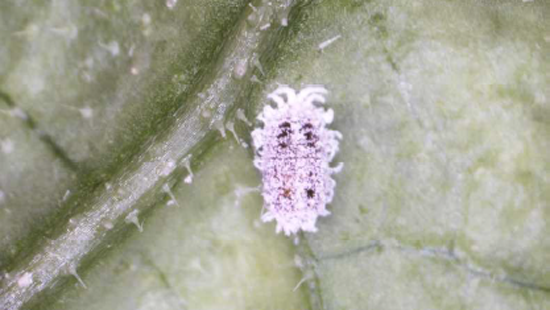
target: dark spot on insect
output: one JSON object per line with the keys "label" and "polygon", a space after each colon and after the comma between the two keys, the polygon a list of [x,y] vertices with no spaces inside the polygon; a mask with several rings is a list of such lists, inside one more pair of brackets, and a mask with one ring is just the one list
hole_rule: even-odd
{"label": "dark spot on insect", "polygon": [[287,188],[286,187],[283,191],[283,197],[287,198],[291,198],[291,190]]}
{"label": "dark spot on insect", "polygon": [[284,130],[286,131],[284,131],[277,136],[277,138],[281,138],[289,136],[288,135],[288,131]]}
{"label": "dark spot on insect", "polygon": [[306,192],[308,198],[313,198],[315,195],[315,191],[312,189],[307,189]]}
{"label": "dark spot on insect", "polygon": [[281,142],[280,144],[279,142],[279,147],[284,148],[286,148],[288,146],[285,142]]}
{"label": "dark spot on insect", "polygon": [[284,122],[280,124],[279,127],[281,130],[281,132],[278,136],[277,134],[277,138],[283,138],[289,136],[292,132],[291,128],[291,124],[288,122]]}
{"label": "dark spot on insect", "polygon": [[280,124],[279,127],[280,128],[290,128],[291,126],[292,125],[288,122],[284,122]]}
{"label": "dark spot on insect", "polygon": [[307,132],[303,135],[305,136],[307,140],[312,140],[314,136],[313,136],[312,132]]}
{"label": "dark spot on insect", "polygon": [[309,129],[313,128],[313,125],[311,123],[307,123],[303,125],[302,128],[303,129]]}
{"label": "dark spot on insect", "polygon": [[308,177],[312,177],[313,176],[313,172],[310,171],[308,175],[310,176]]}

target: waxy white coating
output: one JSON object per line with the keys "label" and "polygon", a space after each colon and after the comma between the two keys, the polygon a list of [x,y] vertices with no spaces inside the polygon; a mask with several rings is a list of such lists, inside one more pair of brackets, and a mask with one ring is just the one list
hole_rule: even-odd
{"label": "waxy white coating", "polygon": [[251,133],[256,153],[254,164],[262,173],[262,195],[264,199],[265,212],[261,217],[264,222],[277,221],[276,233],[283,231],[287,235],[294,234],[301,230],[311,232],[317,232],[316,223],[317,217],[330,215],[325,206],[332,201],[335,185],[331,175],[340,171],[344,165],[330,167],[330,163],[338,150],[339,140],[343,136],[338,132],[325,127],[333,121],[334,113],[332,109],[327,110],[314,104],[325,104],[327,91],[323,86],[310,86],[303,89],[298,93],[288,86],[281,86],[266,97],[276,103],[276,109],[267,104],[258,117],[265,127],[256,129]]}

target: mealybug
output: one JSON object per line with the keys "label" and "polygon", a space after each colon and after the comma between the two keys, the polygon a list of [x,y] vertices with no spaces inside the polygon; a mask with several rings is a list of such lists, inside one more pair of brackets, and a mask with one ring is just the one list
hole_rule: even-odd
{"label": "mealybug", "polygon": [[266,97],[276,103],[276,108],[266,105],[257,118],[264,124],[263,128],[257,128],[251,133],[256,153],[254,164],[262,174],[264,206],[266,211],[261,217],[264,222],[277,221],[276,232],[284,231],[285,235],[295,234],[300,230],[312,232],[318,231],[315,225],[318,216],[326,216],[330,214],[325,206],[332,201],[335,183],[330,174],[339,172],[343,166],[331,167],[329,165],[338,150],[339,140],[343,136],[338,132],[325,127],[333,121],[334,112],[315,105],[325,103],[327,91],[323,86],[310,86],[303,89],[298,93],[288,86],[281,86]]}

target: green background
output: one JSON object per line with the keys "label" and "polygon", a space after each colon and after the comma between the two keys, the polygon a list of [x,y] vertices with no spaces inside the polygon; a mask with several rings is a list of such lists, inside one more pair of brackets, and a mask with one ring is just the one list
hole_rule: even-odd
{"label": "green background", "polygon": [[[0,309],[541,309],[550,308],[550,23],[550,3],[544,1],[372,0],[310,1],[178,0],[172,8],[166,1],[5,1],[0,4]],[[275,234],[275,223],[261,224],[260,176],[253,166],[250,133],[267,95],[283,83],[299,89],[309,84],[323,84],[330,92],[327,105],[336,112],[332,127],[344,135],[335,163],[345,162],[345,169],[335,176],[337,186],[330,216],[318,220],[319,231],[290,238]],[[194,174],[191,183],[183,181],[189,174],[187,163]]]}

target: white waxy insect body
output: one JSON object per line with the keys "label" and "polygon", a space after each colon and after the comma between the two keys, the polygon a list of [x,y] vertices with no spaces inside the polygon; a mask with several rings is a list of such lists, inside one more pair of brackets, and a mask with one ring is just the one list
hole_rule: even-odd
{"label": "white waxy insect body", "polygon": [[329,165],[338,150],[339,140],[343,137],[339,132],[326,128],[333,121],[333,111],[314,105],[325,103],[326,88],[319,86],[306,87],[297,94],[293,88],[281,86],[267,97],[277,104],[276,108],[267,105],[257,118],[264,123],[264,127],[256,129],[251,133],[257,156],[253,162],[262,174],[264,206],[266,210],[262,217],[263,222],[277,220],[277,232],[283,231],[287,235],[294,234],[301,230],[312,232],[318,231],[315,225],[318,216],[326,216],[330,214],[325,206],[332,201],[335,183],[330,175],[341,170],[342,164],[334,168]]}

